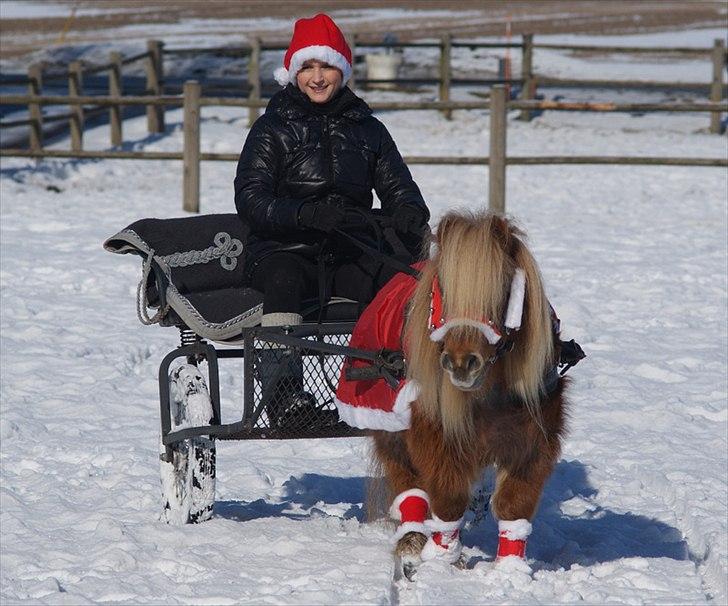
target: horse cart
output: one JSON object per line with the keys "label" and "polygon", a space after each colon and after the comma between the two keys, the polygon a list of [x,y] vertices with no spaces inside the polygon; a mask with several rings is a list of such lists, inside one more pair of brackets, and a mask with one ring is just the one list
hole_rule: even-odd
{"label": "horse cart", "polygon": [[[301,326],[260,327],[263,297],[260,292],[243,285],[245,226],[236,214],[220,214],[171,219],[145,219],[137,221],[108,239],[103,246],[112,253],[139,255],[142,259],[142,277],[137,290],[137,311],[140,322],[179,329],[180,345],[162,359],[159,369],[159,397],[161,421],[160,461],[164,499],[163,519],[173,524],[198,523],[211,518],[215,491],[215,440],[316,438],[357,436],[365,433],[339,420],[333,397],[345,355],[369,361],[369,367],[353,371],[352,378],[392,377],[403,374],[404,362],[398,353],[354,350],[346,346],[362,307],[359,302],[337,298],[310,300],[305,306]],[[261,380],[261,360],[293,351],[303,362],[304,391],[311,397],[282,411],[272,404],[277,376]],[[219,370],[220,360],[243,359],[241,412],[234,422],[222,423]],[[370,253],[386,259],[386,253],[370,248]]]}
{"label": "horse cart", "polygon": [[[398,331],[392,348],[362,349],[351,347],[348,342],[364,306],[358,301],[326,297],[324,263],[319,262],[319,297],[304,304],[302,325],[261,327],[263,294],[244,285],[244,246],[247,228],[234,213],[170,219],[142,219],[109,238],[103,245],[109,252],[135,254],[142,258],[142,276],[137,292],[137,311],[140,322],[178,328],[181,344],[163,358],[159,370],[159,394],[161,422],[160,461],[164,500],[163,519],[172,524],[197,523],[211,518],[215,492],[215,440],[316,438],[357,436],[365,433],[345,423],[338,415],[350,414],[334,399],[343,366],[346,384],[368,381],[385,382],[392,389],[404,383],[405,363]],[[364,218],[375,235],[368,244],[341,230],[340,234],[374,259],[412,277],[419,277],[419,271],[403,262],[404,244],[395,234],[389,219],[375,214]],[[242,402],[239,420],[222,423],[220,392],[219,362],[228,358],[243,359]],[[552,367],[542,381],[548,393],[559,386],[560,375],[585,356],[576,342],[559,340],[559,321],[551,309],[552,337],[559,353],[556,367]],[[274,375],[264,369],[287,355],[293,355],[302,369],[302,384],[281,373],[286,364],[274,364]],[[499,341],[489,365],[510,351],[508,337]],[[280,405],[280,389],[306,394]],[[394,280],[379,293],[384,295]]]}

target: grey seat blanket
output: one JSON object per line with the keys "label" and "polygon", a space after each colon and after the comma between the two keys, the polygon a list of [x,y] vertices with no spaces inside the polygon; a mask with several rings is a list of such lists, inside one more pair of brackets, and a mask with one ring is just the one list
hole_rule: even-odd
{"label": "grey seat blanket", "polygon": [[[142,258],[142,277],[137,294],[138,315],[141,323],[186,326],[202,337],[218,341],[233,339],[240,335],[242,328],[258,325],[262,314],[262,293],[243,285],[244,245],[248,228],[236,214],[213,214],[181,218],[163,219],[150,218],[136,221],[104,242],[104,249],[119,254],[136,254]],[[156,309],[151,317],[149,308]]]}

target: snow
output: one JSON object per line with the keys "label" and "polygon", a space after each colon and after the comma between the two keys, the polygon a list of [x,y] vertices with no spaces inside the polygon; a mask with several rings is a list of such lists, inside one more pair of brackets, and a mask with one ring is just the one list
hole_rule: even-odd
{"label": "snow", "polygon": [[[416,584],[391,583],[390,526],[364,520],[368,444],[365,439],[218,442],[218,492],[214,519],[198,526],[170,527],[160,522],[157,368],[162,356],[177,345],[177,332],[139,325],[133,308],[139,261],[103,252],[101,241],[138,218],[183,216],[180,161],[51,160],[40,162],[3,158],[0,170],[0,333],[1,599],[3,604],[178,603],[213,604],[403,604],[518,603],[723,604],[728,598],[727,312],[728,179],[721,168],[596,166],[515,166],[508,169],[507,209],[527,231],[566,338],[577,338],[589,357],[572,370],[570,434],[532,525],[527,566],[494,562],[498,525],[490,516],[462,531],[467,570],[433,562],[422,565]],[[726,157],[726,136],[709,135],[706,114],[595,115],[551,112],[529,123],[508,120],[510,154],[628,154]],[[379,113],[404,155],[485,154],[490,120],[485,112],[455,112],[450,122],[436,112],[407,111]],[[484,167],[411,167],[436,219],[449,208],[481,206],[486,202],[488,175]],[[247,110],[203,108],[202,150],[238,152],[247,133]],[[202,168],[202,212],[231,212],[234,163],[206,162]],[[181,150],[182,110],[168,111],[166,134],[149,137],[144,116],[123,123],[128,149]],[[223,422],[240,415],[241,367],[222,364]],[[108,125],[85,132],[87,149],[108,147]],[[69,148],[67,139],[52,147]]]}

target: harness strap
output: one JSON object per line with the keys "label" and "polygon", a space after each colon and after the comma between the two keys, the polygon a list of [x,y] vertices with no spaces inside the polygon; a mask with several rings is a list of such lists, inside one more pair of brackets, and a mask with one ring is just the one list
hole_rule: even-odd
{"label": "harness strap", "polygon": [[389,266],[398,271],[419,279],[421,275],[420,271],[413,268],[407,264],[380,251],[368,245],[341,229],[334,229],[336,233],[343,236],[349,241],[361,250],[373,258]]}

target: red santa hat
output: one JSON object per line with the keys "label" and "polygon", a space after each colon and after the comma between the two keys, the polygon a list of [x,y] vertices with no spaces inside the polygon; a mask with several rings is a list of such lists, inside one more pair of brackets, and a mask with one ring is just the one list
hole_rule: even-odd
{"label": "red santa hat", "polygon": [[285,86],[290,82],[296,85],[296,75],[307,60],[315,59],[326,63],[339,69],[343,74],[342,86],[350,79],[352,72],[352,58],[351,51],[341,31],[331,18],[325,14],[318,14],[312,18],[299,20],[295,23],[293,36],[284,58],[284,66],[274,70],[274,77],[281,86]]}

